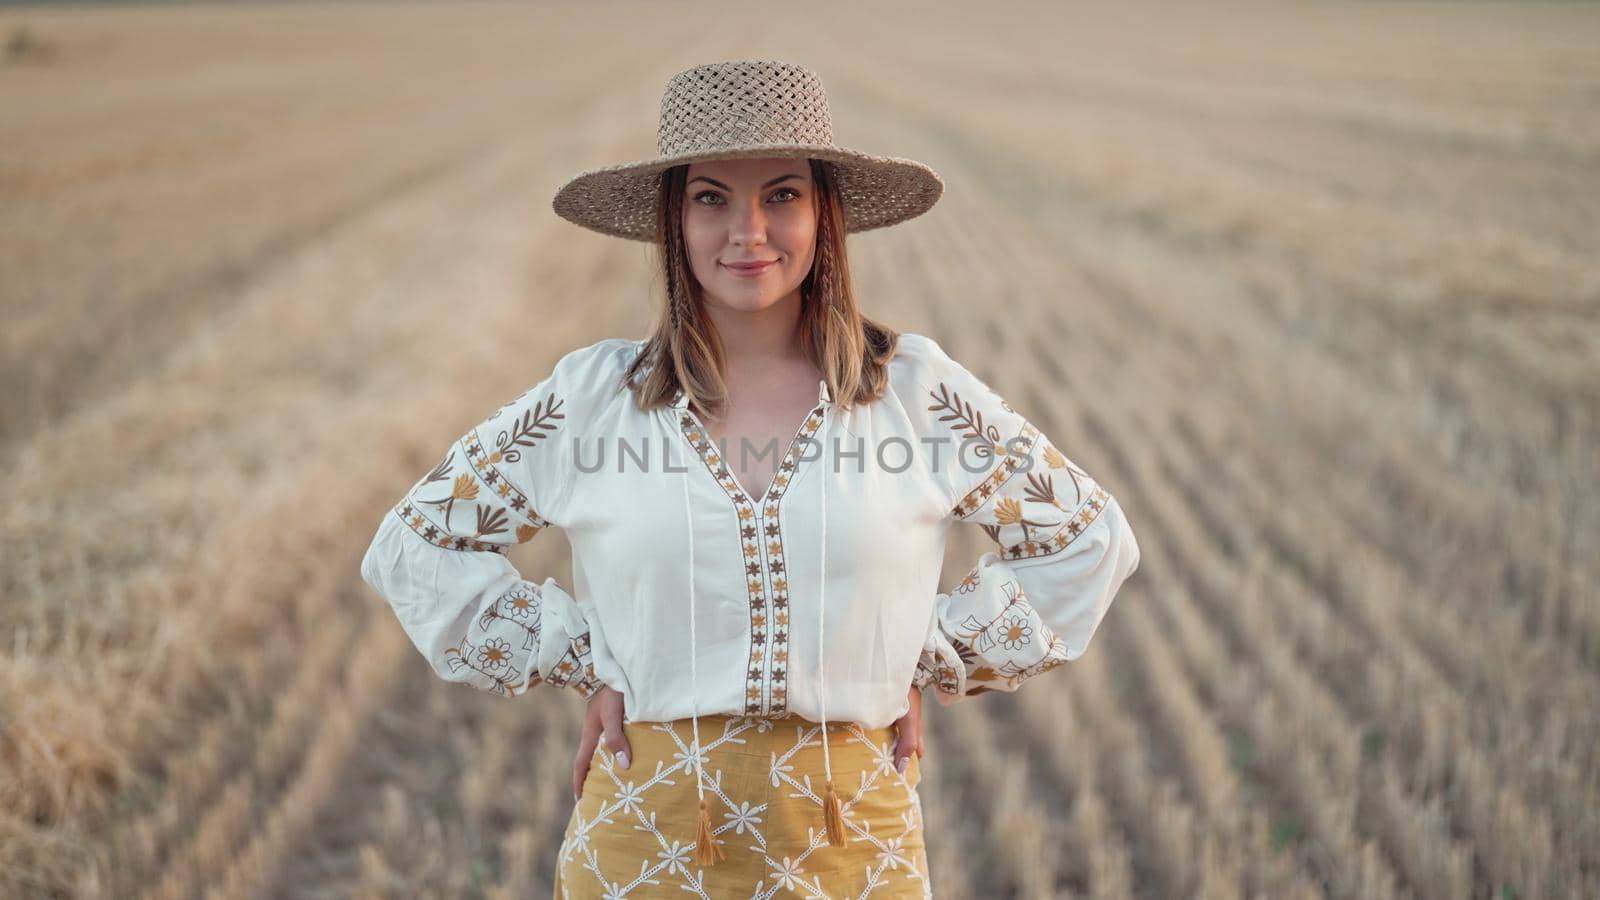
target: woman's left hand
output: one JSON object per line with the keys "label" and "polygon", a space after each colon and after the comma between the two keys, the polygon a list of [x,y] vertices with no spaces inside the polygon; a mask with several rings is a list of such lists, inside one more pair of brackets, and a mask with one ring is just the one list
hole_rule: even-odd
{"label": "woman's left hand", "polygon": [[921,722],[922,691],[913,685],[909,693],[910,706],[906,714],[894,722],[897,735],[895,753],[896,768],[903,775],[909,765],[909,758],[914,753],[919,759],[924,756]]}

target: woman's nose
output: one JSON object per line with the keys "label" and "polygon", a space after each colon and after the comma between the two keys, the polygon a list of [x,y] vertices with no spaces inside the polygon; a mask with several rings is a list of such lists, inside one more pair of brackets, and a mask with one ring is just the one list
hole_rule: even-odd
{"label": "woman's nose", "polygon": [[737,244],[748,244],[763,241],[765,234],[765,214],[758,204],[753,205],[742,205],[734,210],[730,223],[730,241]]}

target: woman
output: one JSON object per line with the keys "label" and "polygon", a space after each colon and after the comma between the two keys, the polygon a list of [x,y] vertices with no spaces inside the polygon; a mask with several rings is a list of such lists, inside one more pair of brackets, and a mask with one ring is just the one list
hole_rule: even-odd
{"label": "woman", "polygon": [[[898,334],[857,311],[845,259],[845,234],[901,223],[931,208],[943,190],[936,173],[917,162],[869,155],[835,146],[821,80],[805,68],[765,59],[692,67],[667,82],[655,159],[582,173],[553,199],[558,214],[589,229],[658,246],[665,283],[663,315],[648,340],[607,339],[567,353],[546,378],[457,440],[383,520],[361,568],[441,677],[513,697],[541,683],[574,687],[589,705],[573,778],[577,800],[557,859],[556,897],[770,895],[783,888],[811,896],[931,897],[918,796],[921,690],[931,683],[941,704],[1020,684],[1082,654],[1118,589],[1138,565],[1139,546],[1116,500],[985,384],[924,335]],[[504,553],[553,523],[569,533],[576,591],[523,579]],[[954,520],[978,523],[996,542],[950,594],[936,592],[947,528]]]}

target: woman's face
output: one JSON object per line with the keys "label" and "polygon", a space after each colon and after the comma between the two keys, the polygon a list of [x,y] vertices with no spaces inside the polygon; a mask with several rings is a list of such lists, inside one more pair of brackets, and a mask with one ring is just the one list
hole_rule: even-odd
{"label": "woman's face", "polygon": [[[812,268],[816,243],[818,208],[810,166],[806,159],[756,158],[693,163],[687,168],[682,225],[691,270],[704,291],[706,302],[742,312],[755,312],[787,299],[799,300],[799,288]],[[738,263],[762,263],[766,265],[741,269]]]}

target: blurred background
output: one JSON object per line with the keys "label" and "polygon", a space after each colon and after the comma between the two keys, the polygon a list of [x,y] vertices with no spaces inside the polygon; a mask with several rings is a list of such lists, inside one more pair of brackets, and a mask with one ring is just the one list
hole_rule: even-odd
{"label": "blurred background", "polygon": [[[1600,897],[1600,21],[1595,3],[1363,3],[571,4],[348,3],[4,6],[0,18],[0,896],[548,896],[583,710],[575,694],[535,693],[511,702],[437,680],[357,569],[378,520],[451,439],[536,381],[566,351],[608,336],[643,337],[659,287],[645,247],[577,229],[550,211],[553,190],[578,170],[653,156],[660,89],[674,72],[707,61],[763,55],[805,64],[825,79],[840,144],[927,161],[948,184],[939,206],[909,224],[850,238],[856,287],[869,315],[939,340],[1118,496],[1140,537],[1143,559],[1086,656],[1017,692],[925,707],[931,739],[922,791],[935,893],[941,897]],[[571,578],[559,531],[512,555],[524,573]],[[952,540],[943,585],[963,574],[988,541],[976,527]]]}

